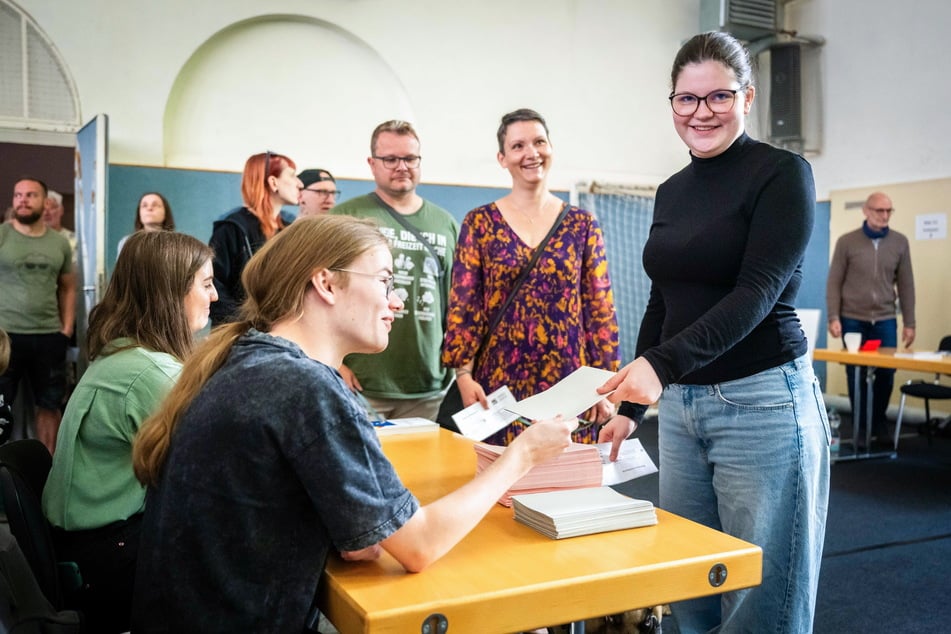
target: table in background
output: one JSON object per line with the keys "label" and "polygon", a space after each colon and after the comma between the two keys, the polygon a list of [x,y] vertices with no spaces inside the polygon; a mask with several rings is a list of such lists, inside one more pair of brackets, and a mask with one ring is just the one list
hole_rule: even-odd
{"label": "table in background", "polygon": [[[691,598],[730,591],[761,583],[762,552],[759,547],[658,509],[659,525],[553,541],[514,520],[512,509],[496,505],[472,532],[441,559],[419,574],[405,573],[397,561],[385,553],[378,561],[353,563],[330,556],[321,588],[320,609],[342,634],[428,632],[458,634],[515,632]],[[384,437],[383,448],[407,487],[425,504],[468,482],[475,473],[476,457],[470,440],[445,430]]]}
{"label": "table in background", "polygon": [[[864,351],[852,352],[842,349],[816,349],[813,354],[814,360],[871,368],[866,377],[867,392],[866,405],[866,420],[871,422],[872,410],[872,386],[875,368],[882,368],[931,373],[951,374],[951,356],[945,355],[938,359],[929,357],[925,358],[911,356],[909,352],[899,354],[896,348],[881,348],[875,351]],[[866,424],[866,450],[862,453],[858,453],[858,421],[856,404],[860,397],[859,372],[854,373],[852,410],[853,414],[853,451],[852,455],[838,456],[837,461],[885,457],[896,458],[899,439],[897,424],[895,432],[892,451],[870,452],[871,423]]]}

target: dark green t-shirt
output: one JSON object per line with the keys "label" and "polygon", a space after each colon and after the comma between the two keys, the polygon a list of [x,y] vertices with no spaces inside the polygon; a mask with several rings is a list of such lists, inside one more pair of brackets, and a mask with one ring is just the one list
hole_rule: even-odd
{"label": "dark green t-shirt", "polygon": [[397,313],[386,350],[377,354],[354,354],[347,356],[344,362],[356,375],[363,387],[363,393],[370,398],[411,399],[434,396],[447,387],[451,381],[451,372],[440,364],[440,352],[444,333],[443,324],[448,298],[452,264],[458,232],[458,223],[445,209],[425,200],[419,210],[403,217],[429,241],[438,256],[438,261],[434,261],[429,249],[379,205],[373,196],[367,195],[349,200],[333,208],[331,213],[375,220],[390,243],[394,264],[395,289],[405,304],[403,310]]}

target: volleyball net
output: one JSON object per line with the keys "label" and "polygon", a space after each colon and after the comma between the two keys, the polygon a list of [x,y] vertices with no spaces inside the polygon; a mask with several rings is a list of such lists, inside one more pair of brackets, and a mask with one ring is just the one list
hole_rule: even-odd
{"label": "volleyball net", "polygon": [[650,282],[642,266],[642,252],[647,239],[652,220],[655,188],[651,186],[644,186],[592,182],[577,184],[572,193],[578,206],[593,213],[600,223],[604,236],[620,334],[622,364],[633,360],[639,327],[648,301]]}

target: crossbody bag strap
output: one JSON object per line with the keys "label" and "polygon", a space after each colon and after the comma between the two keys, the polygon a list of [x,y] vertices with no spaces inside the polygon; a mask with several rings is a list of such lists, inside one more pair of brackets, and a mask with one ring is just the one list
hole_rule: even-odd
{"label": "crossbody bag strap", "polygon": [[537,262],[548,243],[569,211],[570,207],[569,203],[563,203],[563,208],[550,230],[536,248],[529,262],[520,272],[514,283],[511,291],[499,311],[495,314],[474,358],[477,361],[482,352],[491,338],[505,313],[510,306]]}
{"label": "crossbody bag strap", "polygon": [[391,217],[395,220],[402,226],[413,234],[416,238],[427,250],[434,259],[437,265],[437,277],[441,280],[444,276],[444,272],[440,264],[440,260],[433,245],[426,239],[422,235],[417,228],[410,223],[406,218],[387,203],[375,192],[371,192],[370,195],[380,207],[389,213]]}

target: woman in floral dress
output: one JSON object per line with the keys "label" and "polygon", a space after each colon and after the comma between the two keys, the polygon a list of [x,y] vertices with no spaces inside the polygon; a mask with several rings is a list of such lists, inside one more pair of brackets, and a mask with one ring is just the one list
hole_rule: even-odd
{"label": "woman in floral dress", "polygon": [[[455,256],[442,361],[455,369],[459,390],[465,407],[478,401],[487,407],[486,394],[506,385],[519,400],[547,389],[583,365],[617,371],[619,364],[618,330],[602,232],[593,214],[571,206],[492,334],[487,331],[497,311],[501,309],[521,271],[559,217],[566,204],[548,190],[547,181],[553,154],[545,121],[538,113],[524,108],[505,115],[498,131],[498,162],[512,174],[512,191],[501,199],[470,211],[462,224]],[[614,409],[605,399],[583,415],[601,424],[610,419]],[[486,439],[491,444],[508,444],[523,428],[516,422]],[[575,434],[576,441],[597,442],[597,426],[591,426]]]}

